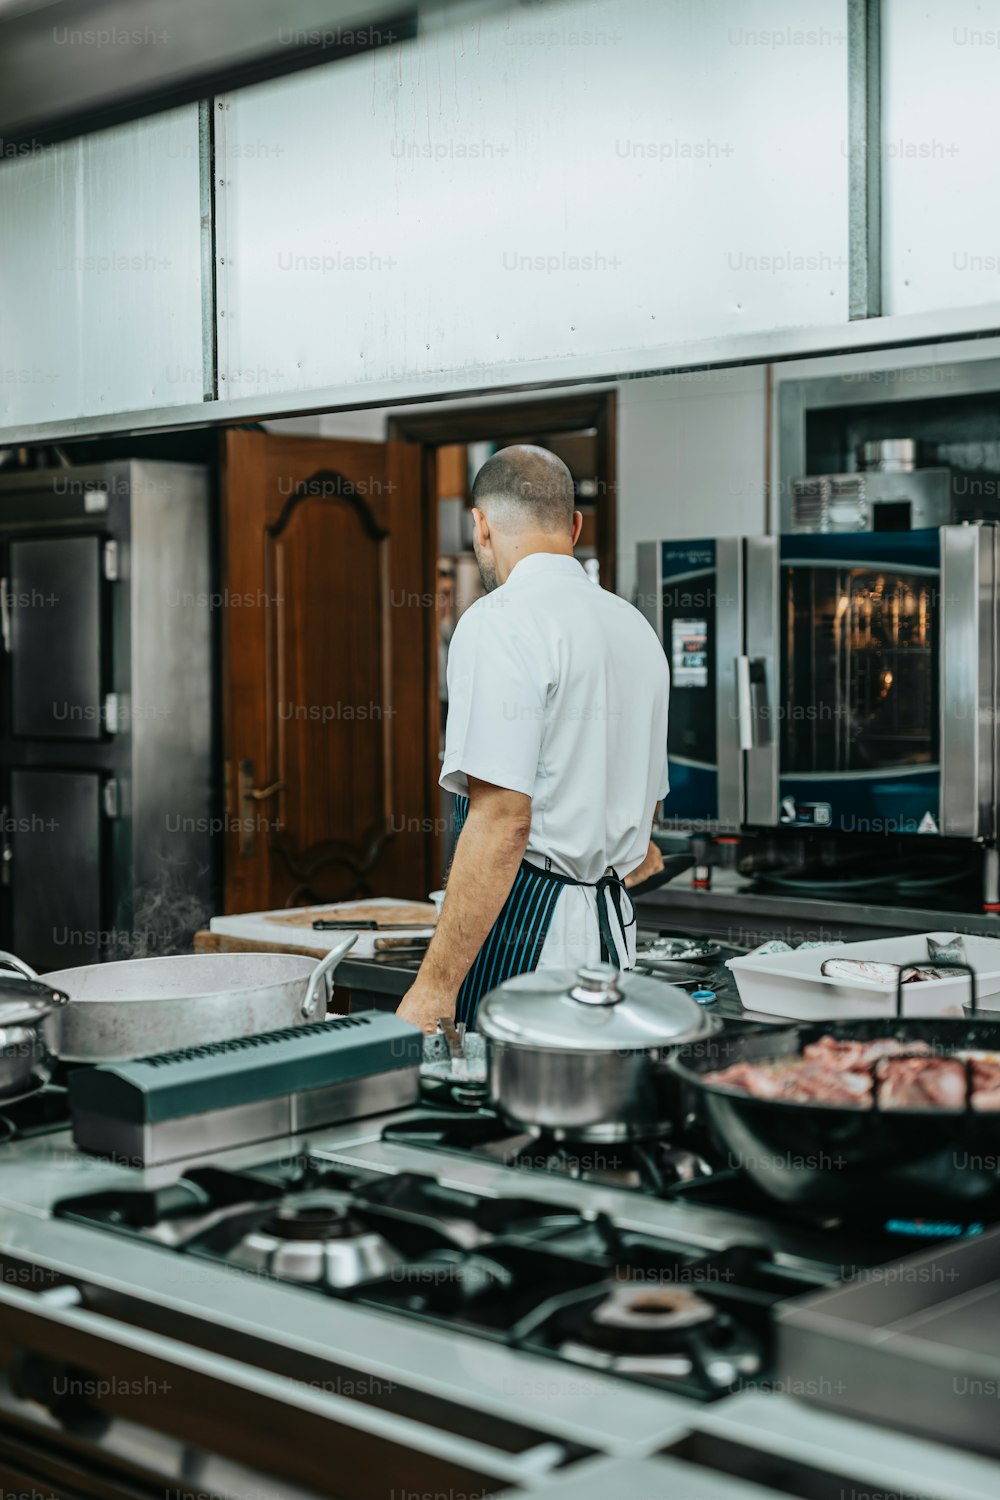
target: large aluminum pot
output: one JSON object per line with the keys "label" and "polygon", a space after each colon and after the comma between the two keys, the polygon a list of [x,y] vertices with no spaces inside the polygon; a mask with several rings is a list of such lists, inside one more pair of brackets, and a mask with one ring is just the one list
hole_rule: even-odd
{"label": "large aluminum pot", "polygon": [[507,981],[485,997],[478,1008],[477,1027],[489,1040],[488,1083],[490,1095],[505,1117],[519,1128],[573,1140],[612,1140],[654,1135],[662,1127],[666,1079],[661,1063],[673,1048],[716,1032],[720,1025],[681,989],[631,972],[622,974],[610,965],[598,964],[573,971],[541,970]]}
{"label": "large aluminum pot", "polygon": [[[265,953],[197,954],[113,962],[47,973],[43,982],[67,994],[70,1001],[54,1013],[54,1049],[61,1060],[75,1062],[118,1061],[300,1025],[326,1016],[327,978],[357,938],[351,934],[335,946],[319,963],[307,956]],[[27,976],[37,977],[24,965]]]}

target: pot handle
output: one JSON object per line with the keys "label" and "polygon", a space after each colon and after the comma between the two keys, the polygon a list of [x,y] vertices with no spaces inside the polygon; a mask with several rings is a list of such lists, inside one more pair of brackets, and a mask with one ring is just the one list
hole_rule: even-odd
{"label": "pot handle", "polygon": [[24,1001],[28,1000],[42,1002],[55,1008],[67,1005],[71,998],[68,993],[54,989],[41,980],[32,980],[16,978],[10,974],[0,973],[0,1002],[7,1000]]}
{"label": "pot handle", "polygon": [[27,999],[42,1001],[54,1007],[65,1006],[70,1000],[69,994],[49,986],[28,964],[6,951],[0,950],[0,998]]}
{"label": "pot handle", "polygon": [[39,975],[33,968],[15,955],[4,950],[0,950],[0,965],[16,970],[25,978],[31,980],[39,980]]}
{"label": "pot handle", "polygon": [[357,933],[352,933],[336,944],[315,967],[310,975],[301,1007],[301,1013],[304,1018],[312,1018],[317,1008],[321,982],[325,981],[349,950],[353,947],[357,940]]}

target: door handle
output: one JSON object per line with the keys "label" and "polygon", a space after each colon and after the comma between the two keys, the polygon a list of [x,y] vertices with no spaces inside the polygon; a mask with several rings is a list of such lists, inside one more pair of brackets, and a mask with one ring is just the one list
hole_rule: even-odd
{"label": "door handle", "polygon": [[8,655],[11,651],[11,625],[9,579],[3,576],[0,580],[0,638],[2,642],[3,652]]}
{"label": "door handle", "polygon": [[737,707],[740,750],[745,751],[767,747],[771,742],[771,717],[769,711],[767,665],[765,658],[752,658],[746,655],[736,657]]}
{"label": "door handle", "polygon": [[263,788],[257,788],[253,785],[254,775],[254,765],[252,760],[244,759],[239,762],[237,791],[239,814],[239,853],[241,857],[252,857],[255,852],[255,807],[284,790],[286,783],[282,780],[277,780]]}
{"label": "door handle", "polygon": [[285,784],[283,780],[279,780],[274,782],[264,789],[259,789],[251,787],[245,792],[245,796],[258,802],[266,800],[278,792],[285,789]]}

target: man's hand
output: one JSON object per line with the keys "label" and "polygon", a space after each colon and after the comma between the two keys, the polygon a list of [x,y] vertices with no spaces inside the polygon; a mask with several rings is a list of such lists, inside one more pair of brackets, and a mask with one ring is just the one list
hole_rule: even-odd
{"label": "man's hand", "polygon": [[399,1017],[417,1026],[427,1034],[434,1034],[437,1028],[437,1020],[442,1017],[454,1018],[455,1000],[446,1001],[432,989],[422,984],[418,978],[405,995],[397,1010]]}
{"label": "man's hand", "polygon": [[634,870],[624,877],[624,884],[626,888],[631,888],[651,877],[660,873],[664,868],[664,859],[658,846],[651,839],[646,854],[641,864]]}

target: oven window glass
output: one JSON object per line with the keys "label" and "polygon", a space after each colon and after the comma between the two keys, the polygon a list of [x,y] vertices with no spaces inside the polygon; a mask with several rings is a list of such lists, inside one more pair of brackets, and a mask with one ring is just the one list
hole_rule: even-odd
{"label": "oven window glass", "polygon": [[937,648],[934,607],[938,574],[836,566],[814,567],[797,564],[783,569],[784,643],[781,680],[781,769],[789,774],[862,772],[938,761]]}

